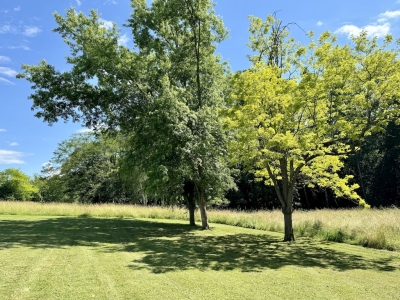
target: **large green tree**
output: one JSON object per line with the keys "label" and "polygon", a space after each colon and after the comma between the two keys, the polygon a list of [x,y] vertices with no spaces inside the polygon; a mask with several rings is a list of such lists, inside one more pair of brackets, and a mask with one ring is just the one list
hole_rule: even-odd
{"label": "large green tree", "polygon": [[256,54],[250,57],[253,64],[249,70],[237,73],[232,77],[231,106],[228,112],[227,125],[237,133],[237,139],[232,142],[231,149],[234,160],[243,164],[265,183],[274,186],[284,214],[285,233],[284,241],[294,241],[292,222],[293,194],[300,177],[310,187],[317,185],[324,188],[329,188],[338,196],[348,197],[364,205],[365,203],[355,191],[359,186],[348,184],[351,176],[339,177],[338,172],[343,166],[343,159],[358,149],[359,142],[375,131],[384,130],[390,120],[398,116],[400,92],[398,88],[400,81],[399,48],[391,43],[392,37],[388,35],[380,46],[376,38],[368,39],[366,31],[352,38],[352,44],[341,45],[336,42],[336,38],[328,32],[322,33],[317,43],[311,42],[306,46],[299,45],[289,35],[289,28],[271,15],[263,22],[260,18],[251,17],[251,28],[250,47]]}
{"label": "large green tree", "polygon": [[211,0],[154,0],[149,8],[144,0],[132,0],[133,14],[127,25],[132,29],[134,50],[118,45],[119,33],[115,25],[112,29],[105,28],[94,10],[89,17],[70,8],[65,17],[55,14],[58,26],[54,31],[60,34],[71,50],[71,56],[67,57],[67,63],[72,65],[71,71],[59,72],[44,60],[36,66],[23,65],[24,72],[17,76],[33,83],[34,92],[30,97],[33,101],[33,109],[38,109],[37,116],[50,123],[63,119],[81,120],[88,126],[117,127],[130,137],[131,151],[127,151],[126,159],[131,159],[131,165],[145,171],[148,179],[146,186],[151,193],[161,195],[184,196],[188,199],[192,224],[194,224],[194,199],[196,195],[201,214],[203,228],[209,228],[205,204],[214,197],[223,195],[223,191],[233,185],[226,162],[226,137],[218,117],[218,110],[223,103],[224,87],[224,68],[215,52],[216,46],[226,35],[222,22],[214,13]]}

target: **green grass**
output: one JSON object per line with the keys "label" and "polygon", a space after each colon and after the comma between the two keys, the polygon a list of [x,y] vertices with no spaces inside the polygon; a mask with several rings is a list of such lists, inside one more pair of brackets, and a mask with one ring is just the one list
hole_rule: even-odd
{"label": "green grass", "polygon": [[[293,218],[295,236],[306,237],[312,237],[319,240],[341,242],[374,248],[400,251],[400,209],[394,208],[392,209],[370,209],[299,211],[294,211]],[[101,205],[60,204],[59,203],[47,204],[28,202],[0,202],[0,215],[82,216],[91,217],[118,217],[164,219],[188,220],[188,210],[174,207],[147,207],[128,205],[115,205],[111,204]],[[245,212],[216,210],[209,210],[209,218],[211,222],[248,228],[278,232],[283,233],[283,215],[279,210],[271,211]],[[197,213],[197,221],[201,218]]]}
{"label": "green grass", "polygon": [[189,226],[183,221],[118,218],[53,217],[35,216],[1,215],[0,220],[0,299],[7,299],[399,299],[400,253],[363,248],[358,246],[328,242],[320,242],[303,237],[291,244],[281,242],[282,234],[217,224],[212,224],[212,230],[204,231]]}

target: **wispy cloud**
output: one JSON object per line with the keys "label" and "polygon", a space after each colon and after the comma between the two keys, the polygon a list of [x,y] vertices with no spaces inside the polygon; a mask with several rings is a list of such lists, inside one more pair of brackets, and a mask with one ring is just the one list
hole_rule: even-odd
{"label": "wispy cloud", "polygon": [[1,129],[0,127],[0,132],[6,132],[8,130],[4,129]]}
{"label": "wispy cloud", "polygon": [[118,38],[118,45],[123,46],[127,46],[127,43],[129,40],[128,36],[125,34],[124,34]]}
{"label": "wispy cloud", "polygon": [[117,3],[117,1],[113,0],[108,0],[104,3],[107,4],[112,4],[116,5]]}
{"label": "wispy cloud", "polygon": [[7,67],[0,67],[0,74],[7,75],[5,76],[11,77],[15,77],[18,73],[14,70]]}
{"label": "wispy cloud", "polygon": [[400,17],[400,10],[395,10],[397,11],[387,11],[378,15],[378,22],[381,22],[379,23],[385,22],[390,19],[395,19],[399,17]]}
{"label": "wispy cloud", "polygon": [[0,164],[23,164],[25,163],[21,158],[26,155],[25,154],[21,152],[6,150],[1,150],[0,148]]}
{"label": "wispy cloud", "polygon": [[11,85],[14,85],[14,83],[4,78],[0,77],[0,83]]}
{"label": "wispy cloud", "polygon": [[322,26],[323,24],[323,22],[322,21],[318,21],[317,24],[317,26]]}
{"label": "wispy cloud", "polygon": [[107,29],[112,29],[113,25],[113,22],[111,21],[105,20],[101,18],[99,19],[100,25],[100,27],[103,27]]}
{"label": "wispy cloud", "polygon": [[350,38],[353,36],[359,36],[362,31],[366,31],[368,36],[370,37],[375,36],[379,38],[386,36],[390,31],[390,25],[389,23],[385,23],[380,25],[374,24],[368,25],[363,27],[359,27],[354,25],[345,25],[336,30],[335,33],[340,34],[347,34],[348,38]]}
{"label": "wispy cloud", "polygon": [[18,6],[14,8],[14,11],[20,11],[20,6]]}
{"label": "wispy cloud", "polygon": [[80,0],[76,0],[77,6],[81,6],[81,1]]}
{"label": "wispy cloud", "polygon": [[7,25],[4,25],[0,26],[0,34],[17,33],[17,28],[13,27],[15,26]]}
{"label": "wispy cloud", "polygon": [[0,55],[0,63],[7,63],[11,62],[11,59],[9,57],[3,56]]}
{"label": "wispy cloud", "polygon": [[22,33],[24,36],[33,37],[40,33],[42,30],[40,28],[33,26],[26,26],[24,31]]}
{"label": "wispy cloud", "polygon": [[16,146],[20,145],[16,142],[12,142],[8,144],[11,146]]}
{"label": "wispy cloud", "polygon": [[24,45],[21,45],[17,46],[9,46],[8,49],[22,49],[27,51],[31,50],[28,46]]}

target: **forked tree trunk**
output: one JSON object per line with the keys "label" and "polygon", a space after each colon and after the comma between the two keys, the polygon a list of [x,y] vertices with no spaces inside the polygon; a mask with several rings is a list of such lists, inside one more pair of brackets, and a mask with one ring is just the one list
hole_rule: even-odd
{"label": "forked tree trunk", "polygon": [[207,230],[209,229],[208,218],[206,208],[206,203],[204,191],[200,188],[198,190],[198,202],[201,215],[202,227],[202,228]]}
{"label": "forked tree trunk", "polygon": [[276,173],[275,175],[267,163],[267,170],[271,179],[272,179],[278,198],[282,205],[282,212],[284,215],[284,241],[290,242],[295,241],[292,222],[293,197],[295,185],[298,177],[299,172],[302,166],[298,166],[297,168],[294,168],[293,160],[288,163],[287,159],[283,158],[279,160],[280,164],[280,168],[282,180],[278,181]]}

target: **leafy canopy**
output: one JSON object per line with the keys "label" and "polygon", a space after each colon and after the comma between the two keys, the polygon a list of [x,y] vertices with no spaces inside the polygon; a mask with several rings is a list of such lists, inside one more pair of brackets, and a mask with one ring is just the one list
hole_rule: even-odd
{"label": "leafy canopy", "polygon": [[368,39],[366,32],[352,39],[352,44],[341,45],[336,42],[336,38],[328,32],[323,33],[316,43],[312,41],[306,46],[302,46],[289,37],[288,27],[282,26],[281,22],[270,15],[264,23],[258,18],[252,18],[250,46],[256,53],[251,59],[254,65],[248,70],[236,73],[231,80],[230,107],[227,113],[227,126],[235,131],[237,137],[231,144],[231,151],[233,160],[244,164],[268,185],[274,185],[284,210],[291,210],[293,190],[299,178],[309,186],[317,185],[331,188],[337,196],[344,196],[365,203],[355,191],[359,186],[349,184],[350,176],[340,177],[336,174],[343,166],[343,159],[358,149],[358,144],[365,137],[376,131],[383,130],[392,119],[399,115],[400,92],[398,88],[400,81],[399,47],[392,43],[392,36],[387,36],[383,44],[379,45],[376,38]]}

